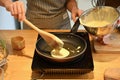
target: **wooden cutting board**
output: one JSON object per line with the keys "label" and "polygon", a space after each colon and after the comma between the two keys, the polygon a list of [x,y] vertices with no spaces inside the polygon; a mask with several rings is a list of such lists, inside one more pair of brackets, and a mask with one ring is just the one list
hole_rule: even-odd
{"label": "wooden cutting board", "polygon": [[103,40],[106,44],[107,45],[100,44],[99,42],[95,41],[95,48],[97,51],[101,51],[110,53],[114,52],[115,53],[120,53],[120,32],[116,31],[115,31],[110,34],[104,37]]}

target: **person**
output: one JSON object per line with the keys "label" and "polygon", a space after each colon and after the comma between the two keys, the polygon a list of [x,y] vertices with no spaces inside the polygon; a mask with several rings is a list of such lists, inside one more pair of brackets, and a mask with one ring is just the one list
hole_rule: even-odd
{"label": "person", "polygon": [[[18,19],[20,21],[22,21],[26,18],[27,19],[32,23],[39,28],[44,29],[71,29],[70,23],[70,19],[67,11],[68,9],[71,13],[71,17],[74,22],[76,21],[76,17],[79,17],[82,13],[84,11],[78,8],[76,0],[33,0],[35,1],[31,0],[27,0],[27,10],[25,10],[24,3],[22,1],[18,1],[4,0],[0,0],[2,6],[4,6],[7,10],[11,12],[11,15]],[[24,23],[23,29],[29,29],[29,27],[25,24]]]}
{"label": "person", "polygon": [[118,8],[116,7],[120,6],[120,0],[103,0],[101,1],[105,1],[105,6],[111,6],[115,8]]}

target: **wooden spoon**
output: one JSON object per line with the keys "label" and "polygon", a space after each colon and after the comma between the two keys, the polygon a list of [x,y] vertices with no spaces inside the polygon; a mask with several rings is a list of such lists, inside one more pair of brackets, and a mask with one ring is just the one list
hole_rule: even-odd
{"label": "wooden spoon", "polygon": [[52,34],[47,32],[40,29],[34,25],[29,21],[26,19],[25,19],[22,21],[28,25],[28,26],[32,28],[40,34],[42,38],[46,41],[47,44],[53,48],[58,48],[56,49],[61,48],[62,48],[64,44],[62,40],[59,39],[59,38]]}

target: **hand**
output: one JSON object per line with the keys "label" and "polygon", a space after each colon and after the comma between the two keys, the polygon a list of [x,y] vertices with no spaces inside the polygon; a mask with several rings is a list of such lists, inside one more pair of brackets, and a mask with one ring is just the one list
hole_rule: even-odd
{"label": "hand", "polygon": [[16,2],[12,2],[6,5],[5,6],[7,10],[11,12],[11,15],[18,19],[19,21],[23,21],[25,17],[25,10],[24,5],[22,1],[14,1]]}
{"label": "hand", "polygon": [[71,16],[73,21],[75,22],[76,21],[76,17],[80,17],[80,16],[83,12],[84,11],[74,7],[71,12]]}

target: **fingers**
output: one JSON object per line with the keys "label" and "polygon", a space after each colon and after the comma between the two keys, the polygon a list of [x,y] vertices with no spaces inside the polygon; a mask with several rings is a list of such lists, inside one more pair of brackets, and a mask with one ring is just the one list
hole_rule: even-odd
{"label": "fingers", "polygon": [[79,9],[78,12],[78,17],[80,17],[80,16],[83,12],[84,11]]}
{"label": "fingers", "polygon": [[22,21],[25,17],[25,12],[24,7],[21,3],[19,7],[18,5],[17,11],[18,9],[18,17],[19,21]]}
{"label": "fingers", "polygon": [[12,10],[11,8],[12,12],[11,11],[12,17],[13,15],[16,19],[17,17],[17,12],[18,14],[17,9],[17,7],[15,3],[12,4]]}
{"label": "fingers", "polygon": [[72,14],[71,16],[73,21],[76,22],[76,14]]}
{"label": "fingers", "polygon": [[73,21],[76,22],[76,17],[80,17],[80,15],[81,15],[83,11],[79,9],[75,10],[74,10],[71,15]]}
{"label": "fingers", "polygon": [[23,20],[25,17],[25,11],[23,2],[19,1],[16,1],[14,2],[8,6],[7,7],[6,9],[12,13],[10,14],[19,20],[19,21],[23,21]]}

